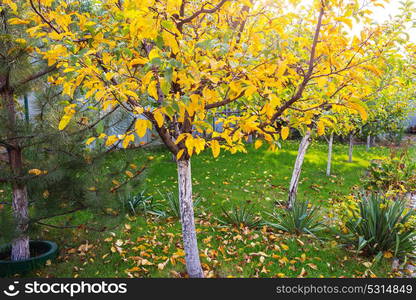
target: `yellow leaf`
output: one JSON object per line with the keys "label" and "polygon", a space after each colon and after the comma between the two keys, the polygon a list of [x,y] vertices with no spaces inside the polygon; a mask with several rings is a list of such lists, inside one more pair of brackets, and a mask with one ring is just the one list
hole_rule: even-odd
{"label": "yellow leaf", "polygon": [[174,54],[178,53],[179,51],[179,46],[174,36],[171,34],[165,31],[162,34],[163,39],[166,46],[169,46]]}
{"label": "yellow leaf", "polygon": [[140,270],[140,268],[136,266],[134,267],[133,267],[129,269],[125,270],[128,272],[136,272]]}
{"label": "yellow leaf", "polygon": [[88,139],[87,140],[85,143],[86,145],[90,145],[96,138],[94,137],[92,137]]}
{"label": "yellow leaf", "polygon": [[325,132],[325,125],[323,121],[321,120],[319,120],[317,124],[317,131],[319,136],[322,136]]}
{"label": "yellow leaf", "polygon": [[216,140],[212,140],[211,143],[211,147],[214,158],[218,157],[218,156],[220,153],[220,146],[218,141]]}
{"label": "yellow leaf", "polygon": [[341,17],[340,18],[336,18],[336,20],[337,20],[346,24],[347,24],[350,29],[354,28],[353,27],[352,20],[347,18]]}
{"label": "yellow leaf", "polygon": [[9,20],[9,24],[13,25],[26,24],[30,23],[29,21],[20,19],[18,18],[12,18],[10,19]]}
{"label": "yellow leaf", "polygon": [[128,171],[125,171],[126,175],[131,178],[135,176],[134,175],[131,171],[126,170]]}
{"label": "yellow leaf", "polygon": [[366,69],[374,73],[375,75],[380,76],[384,73],[380,70],[380,69],[373,65],[363,65],[362,68]]}
{"label": "yellow leaf", "polygon": [[254,145],[255,149],[257,149],[261,147],[263,143],[261,140],[256,140]]}
{"label": "yellow leaf", "polygon": [[188,136],[188,134],[184,133],[183,133],[179,135],[175,142],[175,144],[179,144],[182,140]]}
{"label": "yellow leaf", "polygon": [[106,141],[105,146],[110,146],[114,144],[114,143],[118,141],[118,139],[115,135],[111,135],[110,137],[109,135]]}
{"label": "yellow leaf", "polygon": [[192,157],[194,145],[194,138],[193,140],[192,136],[188,136],[188,137],[185,141],[185,145],[187,149],[187,151],[190,157],[191,155]]}
{"label": "yellow leaf", "polygon": [[156,121],[159,128],[161,128],[163,125],[164,121],[164,117],[161,111],[160,110],[156,110],[154,113],[154,117]]}
{"label": "yellow leaf", "polygon": [[24,39],[19,38],[14,40],[16,43],[22,44],[26,44],[28,42]]}
{"label": "yellow leaf", "polygon": [[289,248],[286,244],[282,243],[280,245],[283,250],[288,250]]}
{"label": "yellow leaf", "polygon": [[15,14],[17,11],[17,4],[13,2],[14,0],[13,1],[9,0],[5,0],[4,2],[9,5],[9,6],[12,10]]}
{"label": "yellow leaf", "polygon": [[30,174],[36,175],[37,176],[43,173],[41,170],[37,169],[31,169],[27,172]]}
{"label": "yellow leaf", "polygon": [[148,86],[148,94],[153,98],[157,100],[158,98],[157,87],[157,83],[156,81],[152,81]]}
{"label": "yellow leaf", "polygon": [[289,135],[289,127],[282,127],[281,132],[281,136],[283,140],[286,140]]}
{"label": "yellow leaf", "polygon": [[283,61],[279,64],[276,74],[276,78],[279,78],[283,76],[286,71],[287,67],[287,61]]}
{"label": "yellow leaf", "polygon": [[135,136],[133,134],[129,134],[131,135],[126,136],[123,141],[122,143],[122,147],[125,148],[127,148],[129,146],[130,142],[134,142]]}
{"label": "yellow leaf", "polygon": [[144,137],[147,132],[148,127],[149,123],[149,121],[144,119],[137,119],[135,123],[135,130],[139,137]]}
{"label": "yellow leaf", "polygon": [[185,254],[184,250],[180,249],[178,249],[174,254],[173,252],[173,256],[175,256],[184,257],[185,255]]}
{"label": "yellow leaf", "polygon": [[185,149],[180,149],[182,150],[179,150],[176,156],[176,159],[179,160],[182,156],[184,152]]}
{"label": "yellow leaf", "polygon": [[159,52],[157,48],[155,48],[151,50],[149,54],[149,60],[153,60],[152,59],[160,57],[160,56]]}
{"label": "yellow leaf", "polygon": [[115,73],[109,72],[107,73],[105,73],[105,79],[108,81],[112,80],[112,79],[115,75]]}
{"label": "yellow leaf", "polygon": [[278,107],[281,103],[281,100],[274,94],[270,94],[269,96],[270,100],[270,104],[274,109],[277,105]]}
{"label": "yellow leaf", "polygon": [[65,114],[62,118],[58,126],[58,129],[61,130],[65,129],[68,124],[72,118],[72,117],[75,113],[75,110],[76,104],[69,104],[71,105],[67,105],[64,109]]}
{"label": "yellow leaf", "polygon": [[134,59],[129,63],[130,67],[132,67],[138,65],[142,65],[146,64],[149,60],[145,58],[141,57],[139,57]]}
{"label": "yellow leaf", "polygon": [[145,110],[141,107],[135,107],[133,112],[135,113],[133,114],[142,114],[144,111]]}
{"label": "yellow leaf", "polygon": [[348,103],[348,106],[355,110],[359,113],[361,118],[364,120],[362,121],[367,121],[368,117],[366,109],[361,105],[357,103]]}
{"label": "yellow leaf", "polygon": [[153,71],[149,71],[143,78],[142,76],[142,88],[141,88],[143,92],[147,89],[146,88],[149,84],[153,76]]}
{"label": "yellow leaf", "polygon": [[248,97],[252,96],[257,90],[257,87],[252,85],[248,87],[245,91],[245,96]]}
{"label": "yellow leaf", "polygon": [[73,115],[69,115],[65,114],[60,121],[58,127],[59,130],[63,130],[65,129],[72,118]]}
{"label": "yellow leaf", "polygon": [[393,256],[393,254],[391,252],[387,251],[383,253],[383,256],[386,258],[392,258]]}

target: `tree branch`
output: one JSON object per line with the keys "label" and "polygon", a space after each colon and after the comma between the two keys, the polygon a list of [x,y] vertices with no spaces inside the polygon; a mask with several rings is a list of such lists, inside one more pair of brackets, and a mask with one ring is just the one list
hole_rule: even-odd
{"label": "tree branch", "polygon": [[19,82],[13,86],[13,88],[17,88],[27,83],[37,79],[51,72],[56,70],[56,64],[53,65],[42,70],[38,72],[27,77]]}
{"label": "tree branch", "polygon": [[227,98],[221,101],[205,105],[205,109],[208,110],[213,108],[217,108],[223,106],[224,106],[240,98],[244,95],[244,91],[237,96],[238,97],[232,98],[233,99],[227,97]]}
{"label": "tree branch", "polygon": [[[308,71],[305,75],[303,80],[296,92],[292,97],[292,98],[279,108],[275,114],[271,117],[270,123],[272,123],[287,109],[294,103],[299,100],[302,96],[303,92],[311,78],[314,67],[314,63],[316,50],[316,47],[319,41],[319,36],[322,24],[322,21],[324,13],[324,7],[322,6],[320,10],[317,24],[313,40],[312,45],[309,61]],[[262,128],[267,125],[268,124],[263,124]]]}
{"label": "tree branch", "polygon": [[221,0],[216,6],[210,9],[207,9],[203,8],[205,5],[199,10],[197,11],[189,17],[181,20],[177,23],[178,30],[181,31],[183,27],[184,24],[191,22],[200,15],[204,13],[206,14],[213,13],[214,13],[221,9],[221,8],[227,1],[231,1],[229,0]]}

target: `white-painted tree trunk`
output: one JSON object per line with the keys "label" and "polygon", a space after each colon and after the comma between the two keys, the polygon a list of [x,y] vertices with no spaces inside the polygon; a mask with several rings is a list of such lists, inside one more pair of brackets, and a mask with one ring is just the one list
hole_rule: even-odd
{"label": "white-painted tree trunk", "polygon": [[368,135],[367,138],[366,150],[369,151],[371,146],[371,135]]}
{"label": "white-painted tree trunk", "polygon": [[348,162],[352,162],[353,154],[353,137],[354,139],[352,132],[349,136],[349,155]]}
{"label": "white-painted tree trunk", "polygon": [[331,167],[332,161],[333,143],[333,139],[334,137],[332,132],[331,134],[328,143],[328,153],[327,164],[326,175],[329,176],[331,175]]}
{"label": "white-painted tree trunk", "polygon": [[179,198],[180,206],[181,220],[183,240],[187,272],[191,278],[202,278],[204,276],[200,261],[197,241],[194,218],[193,202],[192,197],[192,188],[191,165],[191,160],[180,160],[177,162],[178,176]]}
{"label": "white-painted tree trunk", "polygon": [[311,141],[311,131],[308,130],[305,135],[302,139],[300,144],[299,147],[298,152],[293,171],[289,189],[288,201],[287,205],[288,209],[292,209],[293,206],[296,200],[298,186],[302,167],[305,155],[308,147]]}

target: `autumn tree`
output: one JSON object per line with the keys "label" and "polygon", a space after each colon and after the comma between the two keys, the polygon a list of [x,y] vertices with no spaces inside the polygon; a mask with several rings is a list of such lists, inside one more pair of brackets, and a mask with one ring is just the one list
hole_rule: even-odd
{"label": "autumn tree", "polygon": [[[50,66],[56,64],[61,73],[51,78],[51,82],[62,85],[65,94],[73,98],[75,90],[83,91],[84,97],[72,101],[60,123],[60,129],[65,129],[85,101],[105,112],[117,106],[138,117],[132,129],[119,136],[97,136],[109,146],[121,140],[124,146],[145,135],[148,130],[155,130],[167,149],[176,157],[183,240],[187,270],[190,277],[203,277],[198,250],[192,198],[191,157],[209,147],[216,158],[222,149],[230,152],[245,151],[246,136],[255,133],[275,150],[279,140],[287,137],[290,127],[303,127],[318,119],[322,110],[338,105],[364,114],[359,95],[363,92],[361,73],[378,72],[373,66],[387,49],[395,45],[380,38],[383,28],[377,26],[365,28],[360,36],[351,37],[345,30],[352,25],[352,17],[370,24],[369,12],[361,9],[360,1],[345,2],[340,0],[313,1],[310,7],[300,6],[299,1],[238,1],[226,0],[210,1],[162,0],[126,1],[106,0],[96,1],[89,11],[84,11],[79,3],[55,0],[29,1],[25,2],[33,11],[24,21],[30,22],[32,36],[42,40],[49,48],[40,51]],[[215,129],[209,121],[211,114],[220,114],[221,130]]]}
{"label": "autumn tree", "polygon": [[29,238],[26,233],[28,225],[28,204],[27,187],[25,183],[21,178],[25,176],[22,155],[21,139],[22,127],[26,126],[18,119],[19,111],[18,105],[16,101],[18,96],[23,94],[28,87],[32,82],[49,73],[55,69],[55,65],[48,66],[41,61],[36,63],[36,54],[33,47],[29,45],[23,37],[25,33],[16,25],[20,24],[20,20],[15,18],[13,14],[17,12],[17,4],[11,1],[6,0],[0,2],[0,102],[1,123],[0,128],[1,132],[0,143],[7,151],[8,155],[6,159],[8,165],[13,176],[10,182],[12,189],[12,202],[13,212],[17,225],[17,237],[13,240],[11,258],[13,260],[19,260],[26,259],[30,256],[29,249]]}
{"label": "autumn tree", "polygon": [[[398,50],[403,40],[400,36],[404,29],[403,25],[404,19],[395,20],[390,23],[378,25],[369,25],[369,20],[373,6],[367,2],[361,4],[357,1],[348,5],[343,6],[343,1],[317,1],[313,10],[300,7],[298,14],[303,16],[302,20],[313,20],[317,17],[318,21],[309,23],[300,22],[288,27],[287,32],[291,33],[291,38],[287,40],[283,39],[282,44],[290,49],[291,56],[287,59],[287,70],[283,72],[284,88],[280,89],[272,89],[279,103],[278,107],[266,101],[258,115],[265,119],[264,124],[279,125],[283,139],[287,136],[288,128],[295,128],[304,133],[299,149],[289,189],[289,196],[288,207],[292,206],[295,199],[303,159],[313,131],[322,136],[326,129],[336,126],[330,113],[343,113],[359,120],[367,120],[366,100],[374,91],[374,82],[365,80],[369,77],[378,77],[382,76],[386,61],[391,56],[394,50]],[[364,25],[362,31],[353,36],[350,32],[354,21]],[[383,5],[380,3],[372,3],[376,5]]]}
{"label": "autumn tree", "polygon": [[[46,221],[54,216],[62,216],[86,209],[94,211],[97,218],[102,218],[105,213],[104,207],[114,207],[113,194],[122,192],[143,170],[142,166],[129,165],[128,152],[125,156],[125,165],[113,166],[110,174],[104,171],[103,163],[115,148],[97,144],[94,149],[85,149],[82,144],[92,135],[101,133],[108,127],[119,126],[121,117],[125,122],[125,118],[120,107],[103,114],[87,108],[88,104],[84,107],[79,107],[84,111],[76,116],[68,131],[64,135],[58,128],[63,108],[70,103],[67,96],[62,96],[62,87],[48,83],[46,77],[51,76],[56,69],[56,64],[49,66],[37,52],[42,45],[26,34],[28,23],[16,17],[18,13],[21,18],[27,13],[23,6],[18,6],[13,1],[1,4],[0,77],[1,81],[0,116],[0,149],[7,149],[8,155],[0,157],[0,183],[3,189],[12,189],[12,197],[2,197],[0,213],[0,242],[12,241],[11,260],[28,259],[30,254],[29,243],[30,234],[41,227],[48,226],[60,227]],[[25,109],[21,100],[25,97],[29,105]],[[67,224],[66,227],[76,227],[80,224]],[[32,111],[24,116],[30,105]]]}

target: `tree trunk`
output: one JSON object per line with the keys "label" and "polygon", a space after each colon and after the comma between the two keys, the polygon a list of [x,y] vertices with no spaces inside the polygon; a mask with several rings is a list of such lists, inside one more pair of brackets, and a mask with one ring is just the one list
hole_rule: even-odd
{"label": "tree trunk", "polygon": [[369,151],[371,146],[371,135],[368,135],[367,138],[366,150]]}
{"label": "tree trunk", "polygon": [[349,157],[348,162],[352,162],[353,154],[353,135],[352,132],[349,136]]}
{"label": "tree trunk", "polygon": [[[29,244],[29,238],[26,233],[28,226],[29,217],[28,212],[28,201],[27,190],[25,185],[19,182],[19,179],[15,179],[12,185],[13,193],[12,205],[14,217],[17,225],[17,237],[12,241],[12,245],[11,260],[16,261],[27,259],[30,257]],[[9,153],[11,166],[14,171],[18,172],[22,169],[21,161],[22,163],[20,150],[11,150]]]}
{"label": "tree trunk", "polygon": [[1,92],[1,96],[4,107],[7,111],[7,136],[10,145],[7,148],[11,171],[13,175],[12,186],[13,195],[12,200],[12,204],[13,212],[17,227],[16,230],[17,237],[12,242],[12,250],[11,257],[12,261],[24,260],[30,258],[29,243],[29,238],[27,234],[28,223],[29,219],[28,214],[28,200],[27,191],[25,183],[21,181],[20,177],[24,175],[23,171],[22,154],[18,139],[14,138],[17,136],[16,114],[14,98],[12,91],[5,89]]}
{"label": "tree trunk", "polygon": [[328,143],[328,153],[327,164],[326,175],[329,176],[331,175],[331,166],[332,160],[333,142],[333,133],[331,133]]}
{"label": "tree trunk", "polygon": [[307,149],[311,141],[311,131],[308,130],[305,135],[302,139],[299,147],[298,152],[293,171],[289,189],[289,194],[287,206],[291,210],[296,200],[297,192],[302,166]]}
{"label": "tree trunk", "polygon": [[193,206],[192,193],[191,163],[190,160],[180,160],[177,162],[178,176],[179,198],[180,205],[181,221],[186,264],[188,274],[192,278],[202,278],[204,276],[200,261],[195,227]]}

